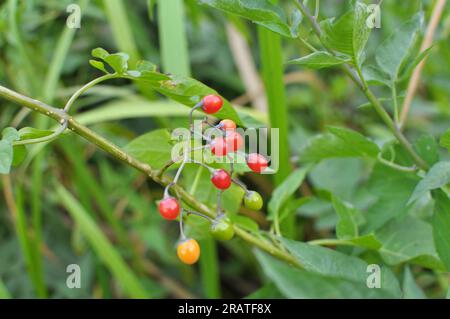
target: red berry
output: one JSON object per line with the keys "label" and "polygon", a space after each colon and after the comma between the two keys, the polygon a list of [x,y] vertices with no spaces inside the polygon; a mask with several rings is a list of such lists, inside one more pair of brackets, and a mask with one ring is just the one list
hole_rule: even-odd
{"label": "red berry", "polygon": [[226,133],[226,135],[225,139],[227,143],[229,151],[232,152],[234,152],[241,148],[244,144],[244,141],[241,135],[238,133],[234,131],[229,131],[229,129]]}
{"label": "red berry", "polygon": [[223,101],[221,97],[217,95],[208,95],[203,98],[203,103],[202,108],[204,112],[209,114],[213,114],[219,111],[223,105]]}
{"label": "red berry", "polygon": [[255,172],[260,173],[264,171],[268,166],[268,160],[263,156],[257,153],[252,153],[248,155],[247,160],[247,164],[250,169]]}
{"label": "red berry", "polygon": [[222,169],[217,169],[219,170],[215,170],[211,178],[212,183],[219,189],[224,190],[230,187],[231,183],[231,177],[228,172]]}
{"label": "red berry", "polygon": [[229,147],[226,141],[223,137],[216,137],[211,143],[211,151],[214,155],[219,156],[223,156],[227,155],[229,151]]}
{"label": "red berry", "polygon": [[163,218],[167,219],[168,220],[173,220],[177,218],[179,214],[180,210],[180,205],[178,201],[175,198],[171,197],[167,197],[160,201],[159,206],[159,211]]}
{"label": "red berry", "polygon": [[220,129],[227,131],[228,130],[235,130],[237,126],[236,126],[235,122],[229,119],[225,119],[221,121],[220,121],[219,125]]}

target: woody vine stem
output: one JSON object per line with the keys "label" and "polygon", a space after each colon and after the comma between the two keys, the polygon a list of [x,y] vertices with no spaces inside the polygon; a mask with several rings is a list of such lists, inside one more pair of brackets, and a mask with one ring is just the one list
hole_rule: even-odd
{"label": "woody vine stem", "polygon": [[[63,109],[53,107],[42,102],[28,97],[0,85],[0,97],[44,115],[56,121],[61,124],[67,123],[67,128],[104,151],[113,157],[129,166],[134,168],[143,173],[157,183],[165,187],[171,184],[173,180],[165,175],[161,175],[159,171],[154,169],[149,165],[138,160],[131,156],[119,147],[113,143],[78,122]],[[299,268],[303,268],[301,262],[289,253],[279,248],[274,244],[262,236],[256,236],[248,232],[237,225],[233,225],[235,233],[240,238],[279,259],[287,262]],[[198,212],[203,214],[210,218],[214,218],[218,215],[213,209],[202,203],[177,184],[172,185],[173,192],[187,204]]]}

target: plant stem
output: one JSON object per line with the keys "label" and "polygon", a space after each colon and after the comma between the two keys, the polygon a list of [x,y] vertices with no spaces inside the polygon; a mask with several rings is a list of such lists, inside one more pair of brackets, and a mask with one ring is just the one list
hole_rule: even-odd
{"label": "plant stem", "polygon": [[[173,182],[171,179],[165,176],[159,176],[158,170],[154,170],[147,164],[139,161],[108,140],[78,122],[62,110],[48,105],[37,100],[32,99],[2,86],[0,86],[0,96],[19,105],[29,108],[59,122],[62,120],[67,120],[69,129],[104,151],[116,159],[134,168],[143,173],[157,183],[165,187]],[[264,240],[242,229],[241,227],[234,225],[235,233],[245,241],[267,252],[273,256],[297,267],[302,269],[302,265],[299,260],[290,254],[278,248]],[[173,189],[185,203],[197,211],[211,218],[216,218],[216,212],[212,209],[199,201],[185,190],[178,185],[172,185]]]}
{"label": "plant stem", "polygon": [[398,99],[397,95],[396,82],[392,83],[392,87],[391,91],[392,93],[392,97],[394,113],[394,121],[397,125],[399,122],[399,114],[398,103],[397,99]]}
{"label": "plant stem", "polygon": [[[358,85],[381,118],[392,132],[403,147],[409,154],[418,167],[426,171],[429,168],[427,163],[417,154],[396,123],[392,119],[379,100],[372,92],[362,76],[360,68],[357,68],[357,75],[349,65],[344,64],[343,67],[346,74]],[[335,51],[324,43],[321,37],[322,31],[320,26],[315,17],[311,15],[308,8],[300,1],[295,0],[294,2],[303,15],[310,21],[314,31],[318,37],[325,49],[332,54],[336,55]]]}

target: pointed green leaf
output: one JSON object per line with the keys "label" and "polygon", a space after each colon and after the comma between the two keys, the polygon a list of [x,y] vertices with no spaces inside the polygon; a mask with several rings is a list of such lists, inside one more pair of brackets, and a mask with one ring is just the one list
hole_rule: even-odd
{"label": "pointed green leaf", "polygon": [[450,182],[450,162],[439,162],[432,167],[427,173],[425,177],[418,183],[415,189],[408,202],[409,205],[418,199],[424,196],[430,191],[442,187],[446,185]]}
{"label": "pointed green leaf", "polygon": [[276,214],[280,214],[280,212],[287,199],[295,193],[302,183],[310,167],[298,169],[292,173],[274,190],[270,202],[269,200],[268,208],[269,212],[268,219],[273,220]]}
{"label": "pointed green leaf", "polygon": [[416,15],[410,20],[402,25],[399,29],[395,30],[390,37],[385,40],[376,50],[375,57],[378,64],[383,71],[390,76],[391,80],[394,81],[398,78],[401,66],[407,57],[416,40],[420,28],[423,22],[423,13],[421,13]]}
{"label": "pointed green leaf", "polygon": [[432,221],[433,229],[433,237],[437,252],[440,258],[444,263],[446,265],[447,271],[450,271],[450,200],[448,196],[443,191],[439,190],[432,193],[435,200],[435,204],[434,213]]}
{"label": "pointed green leaf", "polygon": [[[360,282],[301,270],[288,265],[259,250],[255,252],[257,258],[261,265],[263,270],[268,277],[287,298],[338,299],[387,298],[391,298],[395,297],[390,293],[382,289],[369,289],[365,282]],[[368,275],[366,274],[364,268],[364,275]]]}
{"label": "pointed green leaf", "polygon": [[125,146],[124,150],[132,156],[139,160],[149,164],[154,169],[160,168],[171,159],[172,146],[171,140],[171,136],[166,129],[160,129],[145,134],[138,137]]}
{"label": "pointed green leaf", "polygon": [[395,219],[386,224],[383,228],[376,232],[376,236],[383,246],[379,251],[384,260],[391,265],[395,265],[406,262],[409,262],[433,269],[443,269],[443,264],[439,259],[434,245],[431,225],[421,220],[408,216],[399,219]]}
{"label": "pointed green leaf", "polygon": [[367,138],[355,131],[346,128],[338,127],[328,127],[329,133],[318,135],[309,140],[304,148],[300,150],[300,161],[304,162],[319,161],[326,158],[343,157],[353,157],[376,158],[379,152],[378,146]]}
{"label": "pointed green leaf", "polygon": [[299,261],[307,271],[317,273],[326,276],[347,280],[358,283],[365,286],[367,290],[379,290],[392,297],[400,297],[401,293],[398,281],[388,267],[381,267],[381,289],[368,289],[366,285],[367,275],[368,277],[367,268],[368,264],[363,260],[353,256],[349,256],[334,250],[322,247],[282,238],[282,242],[287,248]]}
{"label": "pointed green leaf", "polygon": [[234,14],[250,20],[255,23],[271,30],[283,36],[293,38],[297,37],[298,33],[298,13],[296,19],[293,20],[292,26],[289,25],[285,14],[281,8],[269,0],[200,0],[200,4],[204,4],[228,13]]}
{"label": "pointed green leaf", "polygon": [[336,226],[336,234],[339,239],[347,239],[357,237],[359,236],[357,218],[357,214],[356,209],[349,204],[344,202],[336,196],[332,195],[332,203],[334,208],[336,212],[339,217],[339,220]]}
{"label": "pointed green leaf", "polygon": [[320,69],[340,65],[351,61],[348,59],[337,57],[326,52],[321,51],[319,52],[315,52],[303,57],[289,61],[288,64],[293,64],[307,67],[313,69]]}
{"label": "pointed green leaf", "polygon": [[366,5],[357,1],[353,10],[346,13],[335,22],[331,20],[326,20],[321,23],[323,31],[322,38],[327,45],[337,51],[350,57],[354,65],[361,65],[363,58],[363,51],[370,35],[371,30],[366,23],[369,16],[369,12]]}

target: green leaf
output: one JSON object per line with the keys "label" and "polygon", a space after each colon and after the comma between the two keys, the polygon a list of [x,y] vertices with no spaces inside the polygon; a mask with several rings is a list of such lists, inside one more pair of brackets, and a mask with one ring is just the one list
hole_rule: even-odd
{"label": "green leaf", "polygon": [[230,217],[231,221],[235,224],[248,231],[254,234],[259,234],[259,225],[252,219],[248,217],[234,214],[231,214]]}
{"label": "green leaf", "polygon": [[361,65],[363,58],[363,51],[370,35],[371,30],[368,26],[366,22],[369,16],[369,12],[366,5],[360,2],[356,2],[355,7],[352,11],[346,13],[335,22],[331,20],[326,20],[321,23],[323,31],[322,40],[330,47],[343,54],[349,56],[355,65]]}
{"label": "green leaf", "polygon": [[302,183],[306,175],[310,168],[309,166],[302,168],[297,170],[292,173],[273,191],[271,199],[268,204],[268,208],[269,212],[268,217],[269,220],[274,220],[275,216],[280,214],[281,209],[288,199],[291,196],[295,193]]}
{"label": "green leaf", "polygon": [[431,169],[427,173],[425,177],[418,183],[415,189],[408,202],[409,205],[418,199],[424,196],[430,191],[442,187],[446,185],[450,182],[450,162],[440,162],[431,167]]}
{"label": "green leaf", "polygon": [[13,161],[14,156],[13,151],[13,142],[19,140],[19,135],[16,129],[10,127],[6,127],[2,132],[2,138],[0,141],[0,174],[9,174]]}
{"label": "green leaf", "polygon": [[109,73],[106,69],[104,63],[100,61],[94,60],[89,60],[90,65],[99,70],[105,73]]}
{"label": "green leaf", "polygon": [[409,266],[406,266],[404,272],[402,289],[403,291],[403,298],[406,299],[426,299],[425,295],[421,289],[417,284],[412,274]]}
{"label": "green leaf", "polygon": [[114,53],[116,54],[111,54],[104,58],[103,60],[111,66],[117,73],[122,74],[128,69],[128,62],[129,58],[128,54],[124,53]]}
{"label": "green leaf", "polygon": [[[389,87],[392,85],[388,77],[378,68],[374,66],[370,65],[368,66],[364,66],[362,70],[363,76],[366,82],[370,85],[385,85]],[[370,102],[366,105],[373,106]]]}
{"label": "green leaf", "polygon": [[435,164],[439,161],[439,151],[437,142],[433,135],[429,134],[422,134],[414,143],[414,147],[419,156],[427,162],[431,166]]}
{"label": "green leaf", "polygon": [[96,48],[92,50],[91,55],[96,58],[102,59],[103,60],[107,57],[109,56],[109,52],[102,48]]}
{"label": "green leaf", "polygon": [[252,293],[244,298],[245,299],[280,299],[284,297],[273,283],[267,283],[262,287]]}
{"label": "green leaf", "polygon": [[336,212],[339,217],[339,220],[336,226],[336,234],[339,239],[347,239],[357,237],[359,236],[357,218],[358,213],[354,207],[338,198],[332,194],[332,203],[334,208]]}
{"label": "green leaf", "polygon": [[48,136],[54,133],[53,131],[49,130],[44,130],[38,129],[31,127],[25,127],[21,129],[18,132],[21,141],[22,140],[34,139]]}
{"label": "green leaf", "polygon": [[398,281],[388,267],[381,267],[381,289],[368,289],[366,285],[367,275],[368,277],[367,268],[368,264],[364,261],[354,256],[349,256],[334,250],[322,247],[282,238],[281,241],[287,248],[300,262],[307,271],[317,273],[322,275],[351,281],[363,285],[368,290],[378,290],[392,297],[400,297],[401,293]]}
{"label": "green leaf", "polygon": [[[391,298],[394,296],[382,289],[369,289],[365,283],[365,279],[361,282],[319,274],[298,269],[288,265],[274,258],[267,254],[257,250],[255,254],[264,272],[269,278],[287,298],[338,299],[383,298]],[[365,268],[362,275],[367,275]]]}
{"label": "green leaf", "polygon": [[379,148],[376,144],[357,132],[346,128],[334,127],[328,127],[329,133],[318,135],[309,140],[304,148],[300,152],[300,161],[305,162],[313,162],[328,158],[341,157],[351,157],[376,158],[379,152]]}
{"label": "green leaf", "polygon": [[434,46],[432,46],[421,52],[410,61],[403,69],[402,67],[401,74],[402,74],[398,81],[403,81],[408,79],[411,75],[411,74],[419,63],[420,63],[426,58],[427,58]]}
{"label": "green leaf", "polygon": [[289,61],[288,64],[293,64],[307,67],[313,69],[320,69],[334,66],[341,65],[350,61],[349,59],[334,56],[327,52],[321,51],[317,52],[314,52],[306,56],[296,59]]}
{"label": "green leaf", "polygon": [[292,26],[289,25],[285,14],[279,6],[275,5],[269,0],[200,0],[200,4],[205,4],[228,13],[234,14],[247,19],[272,31],[286,37],[295,38],[298,36],[299,15],[298,12],[294,17]]}
{"label": "green leaf", "polygon": [[413,46],[416,40],[418,33],[423,22],[423,13],[421,13],[416,15],[410,20],[402,25],[399,29],[395,30],[390,37],[389,37],[380,45],[376,51],[375,56],[377,63],[384,72],[390,76],[392,82],[398,79],[401,66],[405,60]]}
{"label": "green leaf", "polygon": [[369,235],[365,235],[345,240],[344,241],[351,245],[352,245],[373,250],[378,250],[380,249],[382,245],[375,236],[374,234],[367,234]]}
{"label": "green leaf", "polygon": [[368,182],[368,190],[370,194],[376,197],[376,201],[369,209],[366,215],[367,225],[366,231],[374,231],[382,226],[392,218],[404,215],[408,212],[407,202],[419,179],[415,174],[405,172],[401,172],[381,164],[376,164]]}
{"label": "green leaf", "polygon": [[[151,85],[151,87],[160,93],[178,102],[191,107],[199,103],[204,96],[211,94],[218,94],[217,92],[197,80],[187,77],[172,75],[170,75],[168,80],[164,80],[156,82],[154,81],[147,81],[147,83]],[[242,124],[241,120],[232,106],[226,99],[223,99],[224,103],[221,110],[213,115],[219,118],[226,118],[231,119],[239,125]],[[139,78],[144,81],[148,80],[143,76]]]}
{"label": "green leaf", "polygon": [[386,224],[383,228],[376,232],[376,236],[383,246],[379,251],[384,260],[391,265],[395,265],[406,262],[409,262],[433,269],[443,269],[443,266],[436,253],[436,250],[433,242],[432,229],[431,225],[421,220],[408,216],[399,219],[395,219]]}
{"label": "green leaf", "polygon": [[13,146],[13,159],[12,166],[14,166],[14,167],[19,165],[22,163],[26,156],[26,149],[25,145],[15,145],[17,146]]}
{"label": "green leaf", "polygon": [[441,136],[440,141],[439,145],[443,147],[450,151],[450,129],[449,129]]}
{"label": "green leaf", "polygon": [[163,167],[171,158],[172,147],[171,140],[171,136],[166,129],[159,129],[140,136],[132,141],[124,148],[127,153],[139,160],[149,164],[152,168],[157,169]]}
{"label": "green leaf", "polygon": [[66,208],[69,213],[79,226],[84,236],[86,237],[93,249],[102,261],[111,272],[129,296],[133,298],[150,298],[149,294],[144,289],[141,285],[140,281],[135,275],[124,261],[116,249],[109,241],[92,219],[89,214],[80,204],[66,189],[59,185],[57,188],[57,193],[61,200],[61,202]]}
{"label": "green leaf", "polygon": [[433,196],[435,200],[435,204],[434,213],[432,221],[434,242],[436,247],[437,252],[440,258],[444,263],[446,265],[447,271],[450,271],[450,200],[447,194],[440,190],[433,192]]}

